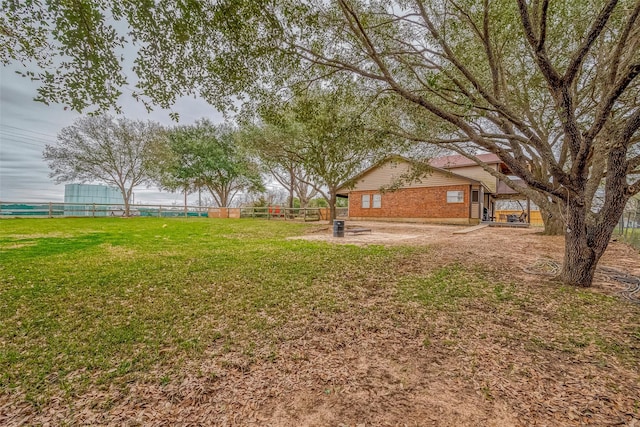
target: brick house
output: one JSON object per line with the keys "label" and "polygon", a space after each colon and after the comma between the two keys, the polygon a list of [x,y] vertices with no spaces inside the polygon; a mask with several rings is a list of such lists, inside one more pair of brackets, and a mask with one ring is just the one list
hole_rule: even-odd
{"label": "brick house", "polygon": [[[339,197],[348,197],[348,218],[356,220],[368,219],[457,224],[476,224],[483,220],[493,220],[495,201],[501,197],[515,197],[516,193],[482,168],[463,156],[449,156],[432,159],[428,172],[418,178],[404,181],[394,191],[382,191],[410,173],[412,162],[399,156],[393,156],[367,169],[339,188],[338,193]],[[476,157],[490,167],[508,173],[505,165],[493,154],[483,154]]]}

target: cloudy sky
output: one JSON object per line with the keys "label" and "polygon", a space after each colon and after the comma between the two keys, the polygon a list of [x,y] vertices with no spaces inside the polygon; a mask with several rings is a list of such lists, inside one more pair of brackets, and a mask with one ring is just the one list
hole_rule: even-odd
{"label": "cloudy sky", "polygon": [[[56,144],[56,134],[64,127],[71,125],[80,114],[70,111],[64,111],[61,105],[46,105],[32,100],[36,94],[37,84],[16,74],[13,67],[0,67],[0,201],[64,201],[64,184],[55,185],[48,175],[49,171],[47,165],[42,158],[42,153],[46,144]],[[215,123],[223,122],[223,116],[203,101],[190,98],[183,98],[175,105],[173,111],[180,113],[180,124],[189,124],[200,118],[207,117]],[[159,110],[148,114],[143,106],[131,98],[126,98],[128,91],[124,89],[124,94],[121,102],[126,118],[158,121],[166,126],[176,124],[169,117],[169,111]],[[136,203],[183,203],[183,196],[141,186],[134,190]],[[197,203],[197,195],[191,195],[188,203]]]}

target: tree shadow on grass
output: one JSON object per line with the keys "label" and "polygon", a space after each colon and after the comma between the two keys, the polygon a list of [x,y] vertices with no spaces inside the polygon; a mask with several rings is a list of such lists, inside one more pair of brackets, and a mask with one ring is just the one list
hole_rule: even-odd
{"label": "tree shadow on grass", "polygon": [[103,243],[107,240],[103,233],[91,233],[82,235],[75,237],[52,237],[30,238],[20,238],[22,239],[8,238],[0,239],[0,252],[6,260],[13,259],[31,259],[39,257],[52,256],[60,254],[85,250],[94,247]]}

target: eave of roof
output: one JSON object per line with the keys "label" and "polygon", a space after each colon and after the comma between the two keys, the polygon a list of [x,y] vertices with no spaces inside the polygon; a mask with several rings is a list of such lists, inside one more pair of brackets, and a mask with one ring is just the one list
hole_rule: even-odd
{"label": "eave of roof", "polygon": [[[368,173],[373,170],[392,160],[399,160],[408,163],[412,162],[408,159],[399,155],[395,155],[386,158],[380,161],[366,169],[352,178],[347,182],[355,182]],[[429,165],[429,170],[436,171],[452,177],[460,178],[474,184],[481,184],[486,190],[490,190],[483,182],[461,175],[454,173],[449,170]],[[342,183],[335,192],[342,195],[350,193],[352,189],[345,189],[347,183]]]}
{"label": "eave of roof", "polygon": [[[462,155],[451,155],[449,156],[438,157],[433,159],[429,162],[432,166],[447,169],[472,166],[477,166],[478,164],[472,160]],[[475,156],[482,162],[488,164],[497,164],[502,163],[501,159],[496,155],[492,153],[486,153]]]}

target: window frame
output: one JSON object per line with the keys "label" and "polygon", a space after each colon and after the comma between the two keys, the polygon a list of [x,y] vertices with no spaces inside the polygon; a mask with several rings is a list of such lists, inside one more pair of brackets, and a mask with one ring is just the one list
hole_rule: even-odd
{"label": "window frame", "polygon": [[[361,199],[361,208],[364,209],[370,209],[371,205],[371,196],[368,194],[362,194]],[[366,203],[365,202],[366,199]]]}
{"label": "window frame", "polygon": [[[447,203],[464,203],[464,196],[465,192],[462,190],[448,190],[446,194],[446,199]],[[453,197],[453,193],[455,193],[456,200],[451,200]]]}
{"label": "window frame", "polygon": [[375,209],[380,209],[381,207],[381,194],[373,194],[371,206]]}

